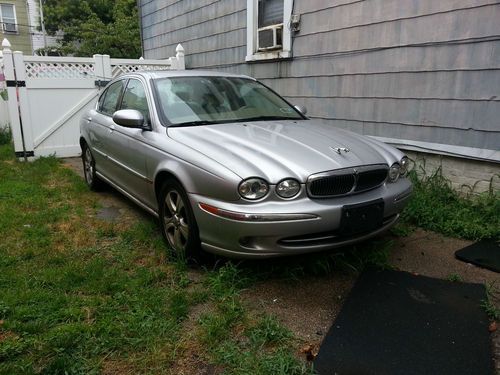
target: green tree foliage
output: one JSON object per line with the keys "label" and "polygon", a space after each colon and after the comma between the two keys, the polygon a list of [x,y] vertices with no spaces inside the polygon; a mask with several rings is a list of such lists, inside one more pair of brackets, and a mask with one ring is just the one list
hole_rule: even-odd
{"label": "green tree foliage", "polygon": [[94,54],[106,54],[116,58],[138,58],[141,54],[140,33],[136,0],[45,0],[44,5],[44,16],[47,33],[53,35],[59,30],[64,32],[60,49],[63,54],[72,54],[76,56],[90,56]]}

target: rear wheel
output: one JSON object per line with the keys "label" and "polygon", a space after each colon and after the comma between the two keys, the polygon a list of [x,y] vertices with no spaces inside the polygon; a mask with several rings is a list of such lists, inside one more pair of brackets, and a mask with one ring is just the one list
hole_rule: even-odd
{"label": "rear wheel", "polygon": [[186,193],[182,186],[176,180],[167,180],[162,187],[159,198],[159,214],[161,230],[164,238],[172,250],[175,257],[181,259],[190,259],[200,254],[200,242],[197,224]]}
{"label": "rear wheel", "polygon": [[94,191],[100,190],[103,186],[103,182],[96,176],[95,160],[91,151],[89,147],[85,145],[82,151],[82,158],[84,173],[85,180],[90,189]]}

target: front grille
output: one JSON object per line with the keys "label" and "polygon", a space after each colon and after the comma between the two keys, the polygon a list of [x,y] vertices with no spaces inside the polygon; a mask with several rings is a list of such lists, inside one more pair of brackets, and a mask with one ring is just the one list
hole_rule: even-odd
{"label": "front grille", "polygon": [[313,195],[320,196],[326,196],[343,195],[348,193],[352,190],[355,183],[355,176],[352,174],[347,174],[343,175],[329,176],[315,180],[310,183],[310,190]]}
{"label": "front grille", "polygon": [[370,170],[360,173],[359,173],[356,185],[355,191],[363,191],[371,189],[382,184],[386,180],[388,171],[387,169],[373,169],[375,170]]}
{"label": "front grille", "polygon": [[384,183],[387,177],[388,171],[387,165],[372,165],[338,170],[322,173],[310,176],[307,183],[307,190],[310,197],[317,198],[323,198],[339,196],[366,191],[377,187]]}

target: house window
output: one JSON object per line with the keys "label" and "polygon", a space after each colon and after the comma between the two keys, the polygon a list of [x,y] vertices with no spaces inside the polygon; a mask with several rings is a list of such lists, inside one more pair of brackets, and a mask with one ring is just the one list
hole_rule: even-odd
{"label": "house window", "polygon": [[247,0],[247,52],[246,61],[253,61],[284,58],[291,58],[291,37],[290,22],[293,0]]}
{"label": "house window", "polygon": [[0,19],[2,26],[2,31],[6,33],[17,33],[17,24],[16,17],[15,8],[13,4],[0,4]]}

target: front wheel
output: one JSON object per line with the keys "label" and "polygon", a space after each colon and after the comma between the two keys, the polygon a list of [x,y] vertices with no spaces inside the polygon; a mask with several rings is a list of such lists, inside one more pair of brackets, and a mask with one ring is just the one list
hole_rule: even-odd
{"label": "front wheel", "polygon": [[87,184],[91,190],[96,191],[101,189],[103,184],[101,180],[96,176],[95,160],[89,147],[85,145],[82,151],[82,158],[84,173],[85,180]]}
{"label": "front wheel", "polygon": [[162,235],[172,250],[176,258],[185,259],[191,258],[199,254],[200,248],[200,242],[197,224],[186,193],[181,185],[176,180],[169,180],[164,183],[160,192],[159,203],[159,216]]}

